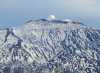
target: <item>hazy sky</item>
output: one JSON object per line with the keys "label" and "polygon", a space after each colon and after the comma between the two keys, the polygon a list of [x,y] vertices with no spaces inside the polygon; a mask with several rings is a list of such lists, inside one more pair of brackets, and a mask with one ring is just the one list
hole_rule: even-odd
{"label": "hazy sky", "polygon": [[0,26],[18,26],[25,23],[27,21],[31,19],[35,20],[33,19],[45,18],[52,14],[56,16],[59,19],[66,19],[79,20],[84,23],[90,26],[97,27],[95,28],[100,28],[100,0],[0,0]]}

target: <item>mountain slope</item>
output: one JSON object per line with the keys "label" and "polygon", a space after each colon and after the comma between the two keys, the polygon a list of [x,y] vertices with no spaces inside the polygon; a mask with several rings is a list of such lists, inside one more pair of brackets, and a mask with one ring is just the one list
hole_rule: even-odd
{"label": "mountain slope", "polygon": [[53,20],[42,19],[34,21],[32,20],[25,23],[26,24],[18,28],[6,28],[0,29],[0,71],[2,73],[99,73],[100,71],[100,31],[92,28],[90,28],[83,24],[79,22],[71,21]]}

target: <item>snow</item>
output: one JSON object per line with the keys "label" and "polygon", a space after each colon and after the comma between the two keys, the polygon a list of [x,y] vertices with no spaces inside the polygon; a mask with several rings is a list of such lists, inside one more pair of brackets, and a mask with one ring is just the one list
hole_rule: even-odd
{"label": "snow", "polygon": [[72,20],[68,19],[64,19],[61,21],[72,22]]}
{"label": "snow", "polygon": [[56,19],[55,15],[49,15],[47,19],[50,20],[55,20]]}
{"label": "snow", "polygon": [[[15,69],[18,69],[18,67],[24,67],[21,69],[25,69],[23,73],[32,73],[30,72],[37,73],[42,73],[40,72],[46,73],[50,73],[55,72],[55,69],[59,71],[59,72],[66,73],[66,71],[70,71],[67,73],[75,73],[73,72],[82,73],[87,73],[86,69],[91,69],[87,71],[91,71],[100,67],[98,64],[98,60],[100,60],[99,54],[100,44],[100,32],[97,30],[92,30],[92,28],[89,28],[85,26],[85,28],[81,28],[84,26],[79,24],[77,25],[73,23],[62,23],[58,22],[58,23],[53,22],[50,20],[55,20],[57,18],[53,15],[50,15],[48,19],[51,21],[41,21],[43,22],[37,21],[32,21],[31,23],[27,23],[30,25],[23,25],[23,27],[17,28],[12,29],[14,30],[10,30],[10,34],[6,37],[4,36],[8,34],[6,28],[4,32],[4,30],[0,30],[0,67],[0,71],[3,71],[5,67],[9,67],[10,69],[14,66]],[[24,40],[20,42],[20,46],[19,48],[18,41],[19,39]],[[66,19],[68,20],[59,20],[62,21],[66,21],[70,22],[72,20]],[[98,73],[97,71],[95,72],[88,72],[91,73]],[[13,68],[12,70],[12,73],[14,72]],[[6,42],[3,41],[6,39]],[[82,68],[81,72],[80,69],[80,68]],[[1,45],[1,42],[2,43],[4,44]],[[85,67],[83,66],[86,65]],[[89,67],[91,66],[92,68]],[[17,63],[17,67],[16,65]],[[91,41],[92,40],[94,41]],[[20,69],[19,70],[20,72]]]}

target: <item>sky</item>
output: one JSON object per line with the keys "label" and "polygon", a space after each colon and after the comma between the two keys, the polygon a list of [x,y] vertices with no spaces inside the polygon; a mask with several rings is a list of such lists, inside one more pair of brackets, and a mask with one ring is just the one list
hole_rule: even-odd
{"label": "sky", "polygon": [[0,26],[18,26],[23,25],[26,21],[31,20],[39,19],[42,18],[46,18],[50,15],[55,15],[57,19],[69,19],[78,21],[82,22],[87,25],[91,27],[100,28],[100,0],[0,0]]}

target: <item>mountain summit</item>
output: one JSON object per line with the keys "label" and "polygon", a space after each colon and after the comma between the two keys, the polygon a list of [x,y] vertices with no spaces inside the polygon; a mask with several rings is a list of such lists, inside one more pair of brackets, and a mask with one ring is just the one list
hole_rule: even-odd
{"label": "mountain summit", "polygon": [[82,23],[80,22],[65,20],[58,20],[53,16],[51,16],[52,20],[42,19],[37,20],[33,20],[26,22],[24,26],[13,28],[6,28],[0,29],[0,73],[99,73],[100,71],[100,30],[95,29],[88,27]]}

